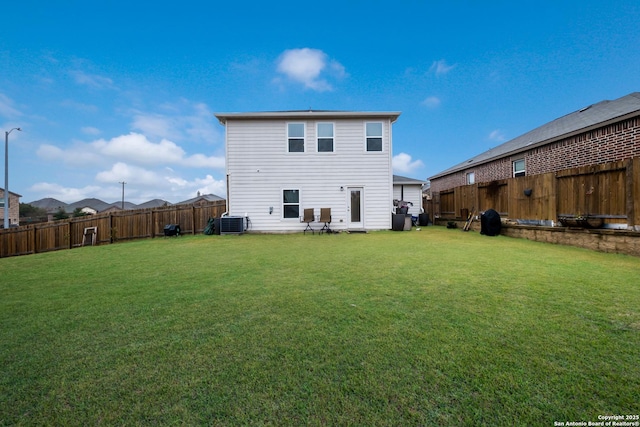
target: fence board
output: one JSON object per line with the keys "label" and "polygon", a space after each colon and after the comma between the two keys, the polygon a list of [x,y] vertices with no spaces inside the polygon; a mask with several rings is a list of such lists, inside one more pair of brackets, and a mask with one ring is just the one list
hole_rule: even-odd
{"label": "fence board", "polygon": [[436,214],[446,219],[452,219],[460,216],[461,209],[472,209],[475,205],[482,211],[492,208],[499,212],[501,216],[516,219],[541,220],[557,220],[560,215],[593,215],[603,217],[606,223],[624,223],[632,227],[640,226],[640,156],[630,160],[569,169],[552,173],[521,177],[458,187],[434,194]]}
{"label": "fence board", "polygon": [[507,180],[501,180],[499,181],[495,181],[478,185],[478,191],[479,207],[478,211],[485,211],[489,209],[494,209],[502,216],[507,216],[509,211],[508,200],[508,189]]}
{"label": "fence board", "polygon": [[219,218],[226,210],[226,202],[223,200],[197,206],[187,205],[181,205],[107,213],[74,218],[47,223],[39,223],[5,230],[0,228],[0,258],[4,257],[73,248],[82,246],[84,237],[84,230],[89,227],[97,227],[96,244],[106,244],[121,240],[148,238],[164,235],[164,227],[168,224],[180,224],[181,234],[190,233],[195,234],[203,231],[210,217]]}

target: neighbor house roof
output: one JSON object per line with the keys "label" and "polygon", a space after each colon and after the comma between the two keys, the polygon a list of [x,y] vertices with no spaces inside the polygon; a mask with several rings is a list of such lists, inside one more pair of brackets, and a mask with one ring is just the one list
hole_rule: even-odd
{"label": "neighbor house roof", "polygon": [[[23,196],[19,194],[11,191],[9,191],[9,195],[18,196],[16,197],[21,197]],[[4,195],[4,189],[0,188],[0,194]]]}
{"label": "neighbor house roof", "polygon": [[635,92],[612,101],[606,100],[586,107],[552,121],[463,162],[433,176],[429,179],[434,179],[444,176],[504,157],[509,156],[562,139],[640,114],[640,92]]}
{"label": "neighbor house roof", "polygon": [[202,195],[183,201],[176,203],[176,205],[179,205],[192,204],[202,200],[207,201],[216,201],[225,200],[225,199],[214,194],[205,194],[207,195]]}
{"label": "neighbor house roof", "polygon": [[99,199],[93,198],[88,198],[69,204],[65,207],[67,212],[72,212],[78,208],[83,209],[81,208],[89,207],[98,212],[101,212],[105,210],[110,208],[112,205],[103,201]]}
{"label": "neighbor house roof", "polygon": [[173,204],[169,202],[161,199],[154,199],[138,205],[137,206],[136,208],[141,209],[148,208],[152,208],[164,206],[169,206]]}
{"label": "neighbor house roof", "polygon": [[240,113],[215,113],[215,117],[219,120],[221,124],[225,125],[228,119],[239,120],[276,119],[294,120],[313,119],[327,119],[331,118],[358,119],[390,119],[393,123],[399,116],[401,112],[369,112],[347,111],[313,110],[295,110],[293,111],[252,112]]}
{"label": "neighbor house roof", "polygon": [[63,210],[66,208],[67,204],[61,201],[54,198],[45,198],[27,203],[33,206],[39,208],[44,209],[48,212],[53,212],[58,210],[62,208]]}

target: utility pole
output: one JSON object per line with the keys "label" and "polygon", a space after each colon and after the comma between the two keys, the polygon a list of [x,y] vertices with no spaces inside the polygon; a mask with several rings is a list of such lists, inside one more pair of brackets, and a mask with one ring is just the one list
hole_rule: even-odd
{"label": "utility pole", "polygon": [[5,160],[4,193],[4,204],[3,208],[4,216],[4,228],[8,229],[10,225],[9,222],[9,198],[8,175],[8,148],[9,134],[14,130],[21,131],[21,128],[13,128],[10,130],[5,132]]}
{"label": "utility pole", "polygon": [[124,206],[125,192],[125,187],[124,187],[126,183],[125,181],[121,181],[123,182],[119,182],[119,184],[122,184],[122,196],[121,209],[124,210]]}

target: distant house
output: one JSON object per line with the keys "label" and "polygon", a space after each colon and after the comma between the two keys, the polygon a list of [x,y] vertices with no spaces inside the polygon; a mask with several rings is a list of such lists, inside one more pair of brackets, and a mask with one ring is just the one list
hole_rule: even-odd
{"label": "distant house", "polygon": [[[331,208],[331,228],[335,230],[367,230],[390,229],[393,206],[392,143],[392,124],[399,118],[400,112],[293,111],[247,113],[219,113],[215,115],[226,130],[227,206],[229,216],[249,216],[252,230],[263,232],[280,232],[303,231],[307,225],[301,221],[305,209],[313,209],[315,220],[319,219],[322,208]],[[316,222],[315,228],[322,226]]]}
{"label": "distant house", "polygon": [[84,212],[89,214],[93,214],[105,211],[111,208],[112,204],[107,203],[99,199],[93,198],[87,198],[71,204],[66,205],[66,213],[73,213],[76,209],[80,208]]}
{"label": "distant house", "polygon": [[39,200],[34,201],[27,203],[33,206],[45,210],[49,214],[54,214],[61,210],[66,212],[67,207],[67,203],[61,201],[53,198],[44,198]]}
{"label": "distant house", "polygon": [[561,117],[494,148],[477,155],[435,175],[430,178],[432,194],[469,184],[490,182],[508,178],[541,174],[571,168],[619,161],[640,156],[640,92],[636,92],[612,101],[602,101]]}
{"label": "distant house", "polygon": [[176,203],[178,205],[193,205],[197,206],[205,204],[216,201],[224,201],[225,199],[214,194],[207,194],[205,195],[198,195],[197,197],[189,199]]}
{"label": "distant house", "polygon": [[[9,226],[19,225],[19,208],[21,195],[13,192],[9,191],[9,210],[8,208],[9,216]],[[0,226],[4,227],[5,210],[4,201],[4,189],[0,189],[0,218],[3,218],[0,221]]]}
{"label": "distant house", "polygon": [[146,202],[138,205],[134,208],[139,209],[154,208],[158,207],[169,206],[173,205],[169,202],[165,200],[159,199],[153,199],[151,200]]}

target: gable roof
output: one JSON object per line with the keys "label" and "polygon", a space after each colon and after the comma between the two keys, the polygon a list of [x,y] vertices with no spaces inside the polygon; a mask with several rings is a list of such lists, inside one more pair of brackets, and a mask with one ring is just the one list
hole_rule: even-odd
{"label": "gable roof", "polygon": [[225,200],[225,199],[214,194],[205,194],[207,195],[202,195],[183,201],[176,203],[176,205],[180,205],[191,204],[201,201],[216,201]]}
{"label": "gable roof", "polygon": [[452,167],[429,178],[434,179],[481,164],[504,157],[512,155],[580,133],[640,114],[640,92],[635,92],[612,101],[605,100],[561,117],[528,132]]}
{"label": "gable roof", "polygon": [[93,209],[98,212],[102,212],[102,211],[110,208],[111,204],[105,202],[99,199],[95,198],[85,198],[85,199],[66,205],[66,212],[72,212],[78,208],[83,209],[81,208],[89,207]]}
{"label": "gable roof", "polygon": [[47,210],[48,212],[52,212],[56,211],[60,209],[66,209],[67,205],[66,203],[61,201],[54,198],[44,198],[39,200],[30,202],[28,204],[35,207]]}
{"label": "gable roof", "polygon": [[342,118],[347,119],[389,119],[394,123],[400,115],[400,112],[368,112],[346,111],[314,110],[293,110],[291,111],[278,111],[235,113],[215,113],[215,117],[219,120],[222,125],[226,124],[227,120],[231,119],[236,120],[276,119],[282,119],[289,120]]}
{"label": "gable roof", "polygon": [[419,180],[402,176],[393,174],[393,184],[396,185],[422,185],[426,183],[426,181]]}
{"label": "gable roof", "polygon": [[141,204],[140,204],[135,207],[139,209],[152,208],[164,206],[170,206],[173,204],[169,202],[161,199],[154,199]]}

